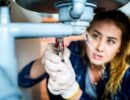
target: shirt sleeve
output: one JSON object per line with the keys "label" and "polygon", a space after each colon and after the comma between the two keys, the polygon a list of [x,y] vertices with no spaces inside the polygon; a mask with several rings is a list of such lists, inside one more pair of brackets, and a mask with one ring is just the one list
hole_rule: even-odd
{"label": "shirt sleeve", "polygon": [[19,72],[18,77],[18,85],[19,87],[28,88],[33,86],[38,83],[45,78],[49,77],[48,76],[47,72],[46,74],[45,72],[43,75],[36,79],[32,79],[28,76],[30,76],[30,71],[35,61],[30,62],[28,65],[27,65]]}
{"label": "shirt sleeve", "polygon": [[[78,55],[79,56],[81,52],[83,45],[82,46],[82,41],[75,41],[71,42],[71,43],[68,48],[70,49],[71,53],[75,54],[73,55]],[[80,48],[80,49],[79,50],[79,48]]]}

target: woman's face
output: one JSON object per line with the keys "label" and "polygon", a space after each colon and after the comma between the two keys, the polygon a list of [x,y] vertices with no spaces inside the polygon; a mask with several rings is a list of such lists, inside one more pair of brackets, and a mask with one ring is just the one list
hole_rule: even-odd
{"label": "woman's face", "polygon": [[104,64],[109,62],[115,57],[118,52],[120,52],[121,40],[122,33],[120,29],[111,21],[98,21],[94,22],[92,27],[90,29],[88,33],[89,33],[89,37],[90,37],[88,40],[89,45],[94,49],[91,49],[88,45],[87,48],[87,53],[88,57],[90,60],[90,62],[96,65],[99,65]]}

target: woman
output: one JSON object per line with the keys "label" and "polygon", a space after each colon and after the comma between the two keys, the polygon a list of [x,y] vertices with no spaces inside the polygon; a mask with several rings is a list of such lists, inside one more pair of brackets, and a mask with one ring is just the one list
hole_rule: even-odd
{"label": "woman", "polygon": [[[129,66],[130,62],[130,23],[128,17],[120,11],[114,10],[115,11],[103,12],[95,14],[94,18],[87,29],[86,37],[87,39],[86,41],[82,41],[72,42],[69,47],[70,51],[66,48],[65,48],[63,56],[64,62],[60,60],[60,57],[55,54],[55,47],[49,47],[44,53],[43,57],[38,60],[32,62],[23,69],[19,74],[19,86],[26,87],[30,87],[39,82],[45,78],[48,78],[48,87],[50,95],[50,99],[55,99],[60,100],[64,99],[81,100],[130,100],[130,86],[129,88],[130,80],[130,70]],[[71,55],[70,53],[71,50]]]}

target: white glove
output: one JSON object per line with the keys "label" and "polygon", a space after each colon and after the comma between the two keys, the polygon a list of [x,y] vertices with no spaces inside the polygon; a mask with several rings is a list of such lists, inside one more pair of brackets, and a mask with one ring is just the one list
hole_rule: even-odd
{"label": "white glove", "polygon": [[79,86],[77,82],[75,80],[75,73],[72,67],[71,63],[69,59],[70,55],[70,51],[66,48],[64,48],[64,55],[63,53],[64,62],[62,62],[60,57],[55,53],[55,48],[53,46],[49,46],[46,50],[43,56],[42,62],[45,64],[45,69],[46,71],[49,75],[48,88],[51,93],[55,95],[61,95],[64,99],[68,99],[69,98],[75,94],[79,88]]}

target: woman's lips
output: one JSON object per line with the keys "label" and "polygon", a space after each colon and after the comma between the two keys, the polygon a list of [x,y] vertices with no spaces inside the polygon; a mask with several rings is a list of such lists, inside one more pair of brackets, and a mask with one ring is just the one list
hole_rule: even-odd
{"label": "woman's lips", "polygon": [[104,57],[95,53],[93,53],[93,58],[96,60],[100,60]]}

